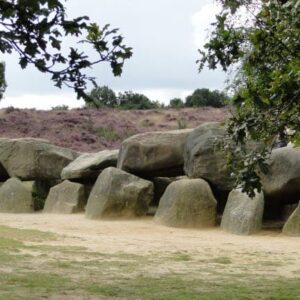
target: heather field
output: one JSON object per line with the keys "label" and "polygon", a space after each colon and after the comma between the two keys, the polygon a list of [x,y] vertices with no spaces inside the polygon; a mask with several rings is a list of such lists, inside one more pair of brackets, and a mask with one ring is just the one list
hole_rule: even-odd
{"label": "heather field", "polygon": [[225,108],[212,108],[208,107],[202,108],[169,109],[139,110],[121,110],[104,108],[98,110],[86,109],[60,110],[44,111],[10,108],[0,110],[0,137],[13,138],[30,137],[47,139],[53,144],[84,152],[95,152],[107,149],[117,149],[122,141],[132,135],[139,133],[153,131],[162,131],[196,127],[204,122],[213,121],[224,121],[228,112]]}

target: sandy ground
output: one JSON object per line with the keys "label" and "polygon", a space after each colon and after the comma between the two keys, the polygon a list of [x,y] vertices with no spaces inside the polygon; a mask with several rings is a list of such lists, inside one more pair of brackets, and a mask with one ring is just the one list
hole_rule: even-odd
{"label": "sandy ground", "polygon": [[236,272],[244,268],[255,274],[260,270],[265,275],[278,275],[293,278],[300,273],[300,238],[283,236],[279,231],[263,231],[256,235],[248,236],[238,236],[224,232],[219,228],[201,230],[172,228],[156,225],[151,217],[135,220],[118,220],[110,221],[88,220],[82,214],[72,215],[30,214],[0,214],[0,225],[23,229],[34,229],[56,233],[63,237],[54,242],[66,246],[82,246],[92,251],[110,254],[120,253],[143,255],[152,255],[156,256],[175,253],[184,253],[192,256],[198,260],[216,260],[224,258],[232,260],[231,268]]}
{"label": "sandy ground", "polygon": [[234,235],[224,232],[218,228],[201,230],[195,229],[183,229],[166,227],[155,224],[151,217],[134,220],[116,220],[110,221],[88,220],[82,214],[70,215],[38,214],[0,214],[0,224],[17,228],[26,229],[34,229],[52,232],[65,236],[64,241],[71,244],[82,245],[90,249],[105,252],[117,252],[121,251],[138,254],[156,251],[196,251],[205,247],[217,249],[235,249],[251,251],[267,251],[271,253],[297,253],[300,257],[300,238],[290,237],[282,235],[279,231],[263,231],[256,235],[248,236],[240,236]]}

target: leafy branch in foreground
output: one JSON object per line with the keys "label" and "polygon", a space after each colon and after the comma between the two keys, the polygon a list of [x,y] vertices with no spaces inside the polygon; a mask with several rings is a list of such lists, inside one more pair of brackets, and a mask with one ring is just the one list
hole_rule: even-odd
{"label": "leafy branch in foreground", "polygon": [[[0,1],[0,51],[3,53],[10,53],[14,52],[18,53],[20,66],[24,69],[30,64],[35,66],[39,71],[50,74],[52,80],[56,86],[60,88],[65,85],[73,89],[76,93],[78,98],[89,98],[85,92],[88,82],[95,83],[94,78],[86,74],[85,70],[98,63],[105,62],[110,64],[112,71],[115,76],[121,75],[123,66],[125,60],[131,57],[132,53],[132,49],[123,44],[123,37],[119,35],[117,29],[110,29],[109,24],[101,28],[96,23],[90,23],[88,16],[82,16],[72,19],[67,19],[65,8],[60,0],[8,0],[6,1]],[[90,46],[95,52],[95,57],[92,61],[83,51],[78,48],[82,44]],[[76,41],[76,47],[71,47],[66,52],[63,41],[68,37],[73,37]]]}
{"label": "leafy branch in foreground", "polygon": [[[233,112],[228,124],[228,134],[234,146],[228,146],[231,165],[237,180],[237,186],[241,187],[243,191],[253,196],[255,189],[261,190],[261,185],[256,171],[260,170],[266,172],[267,159],[275,145],[276,139],[299,143],[300,119],[300,29],[300,0],[272,0],[268,1],[248,0],[220,0],[223,9],[217,17],[209,42],[204,46],[205,50],[200,50],[199,69],[201,70],[207,65],[211,70],[221,66],[224,71],[236,70],[230,86],[234,95],[232,102],[233,106]],[[252,151],[247,150],[247,145],[251,140],[262,143],[262,147]],[[244,160],[234,163],[235,159],[242,156]],[[241,13],[246,10],[247,15]],[[293,133],[288,135],[287,130]],[[241,16],[246,19],[241,21]]]}

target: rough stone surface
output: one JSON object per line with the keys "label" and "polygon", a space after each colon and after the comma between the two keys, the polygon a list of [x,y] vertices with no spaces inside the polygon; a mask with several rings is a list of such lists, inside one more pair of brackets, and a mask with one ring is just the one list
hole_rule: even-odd
{"label": "rough stone surface", "polygon": [[17,177],[23,180],[50,179],[59,179],[62,169],[77,157],[79,154],[69,149],[59,147],[49,144],[46,140],[25,138],[23,139],[15,139],[11,140],[7,139],[0,139],[0,162],[7,172],[10,177]]}
{"label": "rough stone surface", "polygon": [[270,159],[268,163],[269,164],[268,173],[266,174],[259,172],[264,191],[267,197],[273,198],[277,198],[277,200],[281,202],[288,203],[295,202],[299,200],[300,187],[300,148],[285,147],[283,148],[275,149],[272,153]]}
{"label": "rough stone surface", "polygon": [[295,236],[300,237],[300,201],[298,205],[298,206],[291,215],[288,219],[283,228],[283,233],[290,236]]}
{"label": "rough stone surface", "polygon": [[171,177],[183,175],[183,152],[185,143],[188,136],[193,130],[189,129],[180,130],[161,132],[152,132],[135,135],[127,139],[122,143],[118,160],[118,168],[119,168],[142,177]]}
{"label": "rough stone surface", "polygon": [[147,213],[149,205],[153,197],[153,183],[142,179],[121,170],[111,167],[104,170],[99,176],[90,194],[86,208],[86,217],[91,219],[104,218],[115,218],[143,216]]}
{"label": "rough stone surface", "polygon": [[61,177],[63,179],[70,179],[68,180],[75,179],[97,179],[102,170],[108,167],[115,167],[117,164],[118,155],[119,151],[117,150],[106,150],[96,153],[86,153],[81,155],[62,170]]}
{"label": "rough stone surface", "polygon": [[205,123],[196,128],[188,137],[184,153],[184,169],[187,176],[191,178],[203,178],[216,187],[221,190],[229,191],[232,190],[234,182],[229,173],[227,166],[227,162],[225,154],[219,147],[218,142],[222,141],[225,135],[225,130],[221,123],[213,122],[215,123]]}
{"label": "rough stone surface", "polygon": [[11,178],[6,181],[0,188],[0,212],[9,213],[29,213],[33,212],[34,205],[34,201],[31,193],[29,189],[25,187],[19,179],[15,178]]}
{"label": "rough stone surface", "polygon": [[248,197],[248,195],[243,193],[239,190],[232,190],[229,195],[228,199],[223,215],[221,223],[221,228],[231,233],[241,235],[249,235],[257,232],[261,229],[264,209],[264,196],[262,192],[258,194],[252,199]]}
{"label": "rough stone surface", "polygon": [[45,203],[44,210],[45,214],[46,213],[71,214],[83,211],[85,203],[86,202],[84,185],[78,183],[74,183],[67,180],[60,184],[55,186],[51,188],[48,196]]}
{"label": "rough stone surface", "polygon": [[216,207],[217,203],[215,199],[208,183],[201,179],[183,179],[174,182],[169,185],[166,190],[160,201],[158,209],[155,216],[155,221],[160,224],[173,227],[201,228],[214,226],[216,221]]}

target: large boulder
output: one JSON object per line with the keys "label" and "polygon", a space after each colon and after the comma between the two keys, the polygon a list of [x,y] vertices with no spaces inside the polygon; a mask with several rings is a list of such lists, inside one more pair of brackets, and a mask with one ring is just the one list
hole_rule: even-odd
{"label": "large boulder", "polygon": [[214,187],[218,188],[219,190],[230,191],[234,185],[234,180],[231,178],[230,173],[227,167],[227,161],[225,153],[220,147],[219,143],[225,138],[225,129],[219,122],[214,122],[212,123],[205,123],[196,128],[188,137],[184,153],[184,169],[187,176],[191,178],[202,178],[208,181]]}
{"label": "large boulder", "polygon": [[290,236],[296,236],[300,237],[300,201],[297,207],[288,219],[283,228],[283,233]]}
{"label": "large boulder", "polygon": [[89,196],[86,208],[86,217],[92,219],[103,218],[126,217],[124,218],[142,216],[146,214],[150,203],[153,197],[153,183],[149,181],[139,178],[124,171],[111,167],[104,170],[99,176]]}
{"label": "large boulder", "polygon": [[61,177],[64,181],[66,179],[73,180],[96,180],[99,175],[105,168],[110,167],[116,167],[118,158],[119,150],[106,150],[96,153],[86,153],[81,155],[62,170]]}
{"label": "large boulder", "polygon": [[84,185],[78,183],[74,183],[67,180],[51,188],[48,196],[45,203],[44,210],[45,214],[46,213],[69,214],[76,213],[84,210],[84,206],[86,202]]}
{"label": "large boulder", "polygon": [[261,229],[264,209],[264,193],[256,193],[255,197],[251,199],[247,194],[243,193],[239,190],[235,189],[230,192],[228,199],[222,218],[221,224],[221,228],[231,233],[239,235],[249,235],[255,233]]}
{"label": "large boulder", "polygon": [[266,195],[269,199],[274,199],[283,204],[294,203],[299,200],[300,186],[300,147],[296,148],[288,147],[283,148],[275,149],[272,153],[270,158],[268,162],[269,167],[267,173],[259,172],[264,191]]}
{"label": "large boulder", "polygon": [[129,138],[124,141],[121,146],[118,161],[118,168],[122,169],[128,172],[145,178],[154,177],[171,177],[183,175],[183,152],[187,137],[191,133],[192,129],[187,129],[183,130],[178,130],[163,132],[150,132],[136,135]]}
{"label": "large boulder", "polygon": [[64,148],[49,144],[47,141],[38,139],[24,138],[26,139],[15,139],[11,140],[7,139],[0,139],[0,162],[7,172],[10,177],[16,177],[22,180],[49,179],[59,179],[61,174],[62,169],[75,159],[79,154],[69,149]]}
{"label": "large boulder", "polygon": [[166,190],[160,201],[158,209],[155,215],[155,221],[160,224],[173,227],[201,228],[214,226],[216,222],[216,207],[217,203],[215,199],[208,183],[201,179],[183,179],[174,182],[169,185]]}
{"label": "large boulder", "polygon": [[31,191],[26,187],[23,184],[19,179],[15,178],[11,178],[4,183],[0,188],[0,212],[11,213],[29,213],[33,212],[34,208],[34,200]]}

